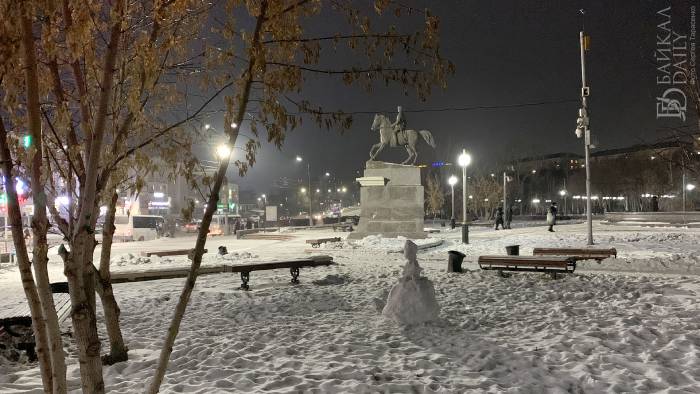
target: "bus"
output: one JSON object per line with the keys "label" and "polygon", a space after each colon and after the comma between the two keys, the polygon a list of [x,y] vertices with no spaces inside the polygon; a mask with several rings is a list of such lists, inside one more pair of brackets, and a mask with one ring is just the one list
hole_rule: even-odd
{"label": "bus", "polygon": [[143,241],[156,239],[163,236],[164,226],[164,217],[155,215],[117,215],[115,218],[115,239]]}

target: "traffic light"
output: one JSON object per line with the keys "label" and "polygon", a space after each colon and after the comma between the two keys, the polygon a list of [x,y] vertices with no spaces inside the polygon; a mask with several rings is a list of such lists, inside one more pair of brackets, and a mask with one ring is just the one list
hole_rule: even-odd
{"label": "traffic light", "polygon": [[22,140],[22,144],[24,148],[28,149],[31,145],[32,143],[32,139],[31,135],[25,135]]}

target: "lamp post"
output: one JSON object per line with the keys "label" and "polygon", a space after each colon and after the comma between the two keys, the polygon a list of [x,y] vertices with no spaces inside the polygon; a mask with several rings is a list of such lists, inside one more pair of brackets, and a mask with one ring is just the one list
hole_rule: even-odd
{"label": "lamp post", "polygon": [[564,205],[563,214],[566,215],[567,208],[566,199],[567,195],[567,191],[565,190],[560,190],[559,194],[564,200]]}
{"label": "lamp post", "polygon": [[454,186],[458,181],[457,177],[453,175],[451,175],[448,180],[448,184],[450,185],[451,189],[451,229],[455,229],[455,205]]}
{"label": "lamp post", "polygon": [[588,50],[588,38],[582,30],[580,33],[580,54],[582,82],[581,93],[581,102],[582,106],[579,110],[579,115],[577,122],[576,134],[578,138],[584,138],[584,144],[586,181],[586,209],[588,237],[588,245],[593,245],[592,224],[592,214],[590,168],[590,158],[591,138],[589,125],[590,121],[587,111],[587,98],[590,92],[586,82],[585,63],[585,51]]}
{"label": "lamp post", "polygon": [[[313,226],[312,205],[311,180],[310,182],[310,163],[307,162],[307,178],[309,194],[308,193],[309,199],[309,213],[308,211],[309,219],[309,226]],[[296,162],[302,162],[303,158],[302,157],[297,155],[296,158]]]}
{"label": "lamp post", "polygon": [[683,211],[685,214],[686,210],[686,192],[689,192],[695,189],[697,187],[693,184],[686,184],[684,185],[683,196]]}
{"label": "lamp post", "polygon": [[466,208],[467,204],[467,195],[466,191],[467,183],[466,168],[471,162],[471,156],[463,149],[462,153],[458,156],[458,163],[462,168],[463,181],[462,190],[462,209],[463,213],[462,230],[462,243],[467,244],[469,243],[468,231],[467,210]]}

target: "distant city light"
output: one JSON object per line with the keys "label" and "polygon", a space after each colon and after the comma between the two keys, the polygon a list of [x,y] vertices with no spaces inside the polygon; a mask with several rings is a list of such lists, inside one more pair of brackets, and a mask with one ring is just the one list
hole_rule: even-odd
{"label": "distant city light", "polygon": [[562,190],[558,193],[562,196],[565,196],[567,194],[566,190]]}
{"label": "distant city light", "polygon": [[456,176],[452,175],[448,180],[448,184],[451,186],[453,186],[458,182],[458,178]]}
{"label": "distant city light", "polygon": [[329,171],[328,173],[327,171],[325,174],[326,177],[329,177],[330,175]]}
{"label": "distant city light", "polygon": [[301,156],[296,156],[296,160],[297,162],[301,162],[303,160]]}
{"label": "distant city light", "polygon": [[347,188],[343,186],[341,189],[341,190],[344,194],[347,190]]}
{"label": "distant city light", "polygon": [[158,198],[162,198],[164,197],[164,193],[162,192],[154,192],[153,195],[153,197]]}
{"label": "distant city light", "polygon": [[238,127],[237,123],[233,122],[230,124],[231,129],[232,128],[234,128],[234,129]]}
{"label": "distant city light", "polygon": [[210,124],[205,124],[204,126],[205,130],[209,130],[211,128]]}
{"label": "distant city light", "polygon": [[301,188],[301,193],[306,193],[307,189],[304,187]]}
{"label": "distant city light", "polygon": [[691,191],[695,189],[696,187],[695,185],[691,184],[687,184],[686,186],[686,190],[689,191]]}
{"label": "distant city light", "polygon": [[540,202],[540,200],[538,199],[533,199],[532,202],[534,204],[539,204]]}

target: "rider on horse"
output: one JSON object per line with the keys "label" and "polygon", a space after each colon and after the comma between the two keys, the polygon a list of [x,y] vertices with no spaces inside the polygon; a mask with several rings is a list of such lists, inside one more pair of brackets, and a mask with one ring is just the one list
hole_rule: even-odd
{"label": "rider on horse", "polygon": [[401,106],[397,106],[397,114],[396,121],[391,125],[394,129],[394,136],[396,141],[396,145],[401,145],[401,141],[405,143],[406,138],[399,139],[406,127],[406,119],[403,113]]}

